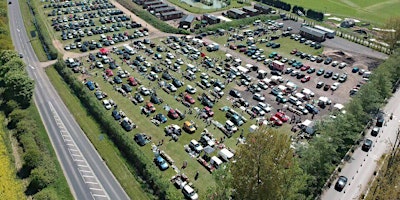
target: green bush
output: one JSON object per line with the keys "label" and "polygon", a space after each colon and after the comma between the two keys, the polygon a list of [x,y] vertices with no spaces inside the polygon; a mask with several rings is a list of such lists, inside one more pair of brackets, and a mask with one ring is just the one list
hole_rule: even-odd
{"label": "green bush", "polygon": [[118,2],[126,8],[134,13],[139,17],[141,18],[153,26],[163,32],[169,33],[180,34],[189,34],[189,32],[185,30],[176,28],[171,26],[170,25],[154,16],[150,13],[131,1],[127,0],[117,0],[117,2]]}
{"label": "green bush", "polygon": [[54,188],[49,187],[47,188],[46,188],[40,191],[33,196],[33,200],[58,200],[59,197],[58,196],[55,190],[54,189]]}

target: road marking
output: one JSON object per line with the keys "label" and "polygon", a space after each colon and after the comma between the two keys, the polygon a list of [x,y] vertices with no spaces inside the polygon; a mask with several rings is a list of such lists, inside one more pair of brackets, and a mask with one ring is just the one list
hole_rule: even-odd
{"label": "road marking", "polygon": [[18,30],[17,28],[17,32],[20,32],[19,28]]}
{"label": "road marking", "polygon": [[28,66],[32,69],[34,69],[36,68],[31,65]]}
{"label": "road marking", "polygon": [[[65,126],[63,122],[55,109],[51,102],[49,101],[48,103],[54,119],[57,125],[60,130],[59,132],[62,137],[63,140],[65,145],[69,146],[68,150],[70,155],[75,163],[81,176],[81,177],[85,183],[86,184],[92,184],[100,186],[94,190],[98,191],[102,191],[105,195],[94,194],[91,188],[93,187],[88,186],[91,196],[92,194],[93,199],[96,199],[96,197],[100,197],[108,199],[110,199],[108,195],[99,181],[96,175],[94,174],[92,169],[85,158],[68,131]],[[83,173],[90,173],[90,175],[86,175]],[[84,168],[88,170],[83,170],[80,168]],[[77,157],[81,158],[83,159],[77,159]],[[89,181],[85,180],[87,179],[91,179]],[[74,151],[74,153],[71,152]]]}

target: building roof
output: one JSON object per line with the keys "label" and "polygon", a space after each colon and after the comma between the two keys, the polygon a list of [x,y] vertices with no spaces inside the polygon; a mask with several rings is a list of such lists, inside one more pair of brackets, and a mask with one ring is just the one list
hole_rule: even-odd
{"label": "building roof", "polygon": [[219,19],[215,16],[210,14],[204,14],[203,16],[211,19],[212,20],[217,20]]}
{"label": "building roof", "polygon": [[243,7],[243,9],[242,7],[243,11],[248,12],[246,11],[251,12],[257,12],[259,11],[255,9],[250,7]]}
{"label": "building roof", "polygon": [[150,5],[163,3],[161,1],[157,0],[155,1],[146,1],[142,4],[146,5]]}
{"label": "building roof", "polygon": [[242,15],[247,14],[243,11],[238,9],[230,9],[229,11],[233,12],[239,15]]}
{"label": "building roof", "polygon": [[300,28],[300,32],[304,32],[315,36],[318,37],[324,37],[325,33],[325,32],[319,30],[308,26],[303,26]]}
{"label": "building roof", "polygon": [[181,23],[184,22],[192,23],[195,17],[194,15],[187,15],[183,17],[182,18],[180,21]]}
{"label": "building roof", "polygon": [[175,10],[175,7],[169,6],[167,7],[163,7],[154,9],[154,12],[158,13],[159,12],[167,11],[171,11]]}
{"label": "building roof", "polygon": [[176,11],[164,12],[166,13],[161,13],[161,16],[165,16],[163,17],[171,15],[182,14],[183,12],[179,10],[174,10]]}
{"label": "building roof", "polygon": [[262,9],[267,10],[271,8],[265,5],[260,4],[256,4],[255,3],[254,8],[258,9]]}
{"label": "building roof", "polygon": [[155,9],[163,7],[168,7],[168,4],[164,4],[166,3],[162,4],[152,5],[148,6],[148,9]]}

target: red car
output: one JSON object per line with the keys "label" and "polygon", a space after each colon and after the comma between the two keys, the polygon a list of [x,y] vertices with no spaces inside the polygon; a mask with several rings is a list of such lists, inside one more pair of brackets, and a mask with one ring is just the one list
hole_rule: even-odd
{"label": "red car", "polygon": [[129,84],[133,86],[136,86],[138,84],[135,78],[133,77],[129,77],[128,80]]}
{"label": "red car", "polygon": [[278,60],[282,59],[282,56],[280,55],[276,55],[274,59],[277,60]]}
{"label": "red car", "polygon": [[215,114],[214,113],[211,108],[210,108],[206,106],[205,108],[204,106],[204,110],[206,114],[210,117],[211,117]]}
{"label": "red car", "polygon": [[305,65],[299,69],[302,71],[305,71],[309,69],[311,67],[309,66]]}
{"label": "red car", "polygon": [[238,51],[241,52],[246,52],[247,49],[246,48],[242,48]]}
{"label": "red car", "polygon": [[235,50],[238,48],[234,45],[230,45],[230,49]]}
{"label": "red car", "polygon": [[278,112],[275,114],[275,118],[276,117],[283,122],[287,122],[288,121],[288,117],[282,112]]}
{"label": "red car", "polygon": [[106,69],[105,72],[108,77],[113,76],[113,71],[110,69]]}
{"label": "red car", "polygon": [[290,53],[291,55],[292,53],[292,55],[297,53],[297,49],[293,49]]}
{"label": "red car", "polygon": [[272,116],[270,119],[270,121],[274,123],[274,125],[281,126],[283,124],[282,121],[275,116]]}
{"label": "red car", "polygon": [[177,119],[179,116],[177,112],[173,109],[171,108],[168,113],[168,116],[173,119]]}
{"label": "red car", "polygon": [[146,105],[146,109],[150,111],[151,112],[155,112],[156,110],[156,109],[152,103],[151,102],[147,102]]}
{"label": "red car", "polygon": [[306,76],[300,80],[302,81],[300,82],[304,83],[310,81],[311,77],[310,76]]}
{"label": "red car", "polygon": [[195,102],[195,100],[188,94],[187,93],[184,97],[185,101],[189,102],[190,104],[194,104]]}

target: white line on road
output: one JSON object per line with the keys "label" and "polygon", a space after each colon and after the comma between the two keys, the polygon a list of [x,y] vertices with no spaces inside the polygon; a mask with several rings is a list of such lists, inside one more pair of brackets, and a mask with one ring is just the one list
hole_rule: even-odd
{"label": "white line on road", "polygon": [[90,188],[88,189],[93,190],[102,191],[102,189],[96,188]]}

